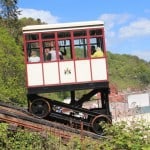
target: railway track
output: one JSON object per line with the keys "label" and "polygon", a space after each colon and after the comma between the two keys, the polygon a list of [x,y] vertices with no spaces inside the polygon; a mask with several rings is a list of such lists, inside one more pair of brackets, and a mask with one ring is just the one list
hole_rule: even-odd
{"label": "railway track", "polygon": [[80,125],[81,124],[80,130],[79,128],[73,128],[69,126],[61,124],[61,123],[54,122],[36,117],[31,115],[27,110],[21,107],[16,106],[11,104],[5,103],[0,101],[0,122],[5,122],[9,124],[14,125],[17,127],[20,127],[30,129],[34,131],[38,131],[41,132],[45,131],[60,137],[64,139],[68,139],[68,140],[74,135],[80,135],[81,137],[85,137],[85,136],[97,139],[101,137],[103,136],[101,136],[88,131],[83,130],[83,125],[81,121]]}

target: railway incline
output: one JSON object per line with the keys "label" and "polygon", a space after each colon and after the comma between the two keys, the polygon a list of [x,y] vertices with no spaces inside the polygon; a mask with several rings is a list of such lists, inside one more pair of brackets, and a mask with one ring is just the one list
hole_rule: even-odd
{"label": "railway incline", "polygon": [[0,101],[0,122],[4,122],[7,123],[16,128],[19,127],[27,129],[29,129],[32,131],[44,132],[48,132],[56,136],[58,136],[64,139],[70,140],[69,139],[74,135],[80,135],[82,138],[86,136],[89,137],[96,139],[100,138],[101,136],[88,131],[83,130],[82,125],[82,121],[81,123],[81,127],[80,129],[74,128],[71,127],[66,125],[62,125],[61,123],[54,122],[36,117],[31,115],[27,110],[21,107]]}

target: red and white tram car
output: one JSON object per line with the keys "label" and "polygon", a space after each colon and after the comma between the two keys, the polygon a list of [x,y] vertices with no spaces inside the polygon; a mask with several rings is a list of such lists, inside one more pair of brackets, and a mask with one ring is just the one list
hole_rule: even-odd
{"label": "red and white tram car", "polygon": [[[29,111],[33,114],[39,117],[44,118],[54,118],[57,120],[69,121],[73,117],[76,123],[78,123],[79,117],[72,115],[75,113],[65,114],[65,113],[56,111],[56,107],[69,109],[73,112],[78,112],[83,114],[87,117],[82,118],[84,125],[90,127],[97,133],[101,133],[101,128],[97,127],[99,122],[102,121],[111,122],[111,114],[109,108],[109,101],[108,97],[109,93],[109,87],[107,67],[107,62],[105,40],[104,29],[104,25],[103,21],[90,21],[86,22],[79,22],[63,23],[53,24],[35,25],[27,26],[23,27],[24,50],[25,58],[27,83],[26,83],[28,94],[27,93],[29,107]],[[46,98],[40,96],[41,93],[63,92],[61,91],[70,91],[71,96],[71,100],[69,104]],[[101,108],[87,109],[82,107],[84,102],[89,101],[91,97],[100,92]],[[85,94],[79,99],[75,101],[75,91],[80,90],[88,90],[89,88],[89,92]]]}

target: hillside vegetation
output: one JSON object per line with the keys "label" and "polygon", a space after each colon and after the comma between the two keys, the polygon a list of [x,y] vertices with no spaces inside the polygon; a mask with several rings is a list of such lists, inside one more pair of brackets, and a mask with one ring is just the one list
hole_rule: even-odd
{"label": "hillside vegetation", "polygon": [[109,72],[108,70],[109,75],[109,79],[111,84],[113,84],[117,85],[118,89],[125,89],[129,88],[134,89],[145,89],[149,87],[150,85],[150,63],[138,58],[137,56],[133,56],[124,54],[114,54],[110,52],[108,52],[108,66]]}

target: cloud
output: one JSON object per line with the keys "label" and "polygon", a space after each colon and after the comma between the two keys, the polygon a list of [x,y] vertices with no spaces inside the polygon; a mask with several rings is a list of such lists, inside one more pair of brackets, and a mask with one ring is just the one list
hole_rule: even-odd
{"label": "cloud", "polygon": [[97,19],[102,20],[106,23],[105,24],[107,29],[110,29],[116,26],[116,25],[120,25],[126,23],[129,19],[130,17],[131,19],[131,15],[127,14],[104,14],[102,15]]}
{"label": "cloud", "polygon": [[[111,51],[116,53],[127,54],[135,55],[142,59],[147,60],[145,61],[150,61],[150,50],[149,46],[150,28],[150,22],[149,18],[143,17],[145,18],[139,18],[136,16],[129,14],[103,14],[97,19],[102,20],[105,22],[106,40],[106,42],[107,48]],[[147,12],[148,14],[149,10],[147,10]]]}
{"label": "cloud", "polygon": [[144,12],[146,13],[150,13],[150,9],[145,9]]}
{"label": "cloud", "polygon": [[150,20],[145,18],[144,19],[140,19],[136,21],[132,22],[127,26],[121,27],[119,31],[119,35],[122,39],[123,38],[135,37],[133,36],[137,37],[146,36],[150,35]]}
{"label": "cloud", "polygon": [[111,38],[116,37],[120,38],[124,38],[137,37],[146,36],[150,35],[150,19],[144,18],[135,18],[137,19],[135,20],[132,19],[136,17],[133,17],[133,15],[127,14],[103,14],[97,19],[102,20],[105,22],[105,26],[107,34]]}
{"label": "cloud", "polygon": [[59,18],[57,16],[53,16],[49,11],[40,10],[30,9],[26,9],[22,8],[20,9],[21,11],[21,16],[20,14],[19,18],[27,17],[25,18],[30,18],[39,19],[43,22],[48,23],[57,23]]}
{"label": "cloud", "polygon": [[139,50],[133,51],[132,50],[131,55],[135,55],[142,59],[147,60],[145,61],[150,61],[150,49],[148,50]]}
{"label": "cloud", "polygon": [[97,19],[102,20],[103,20],[105,24],[105,26],[107,38],[110,38],[107,40],[113,40],[113,38],[117,38],[118,28],[119,28],[124,25],[124,24],[128,22],[128,20],[133,16],[129,14],[104,14],[102,15]]}

